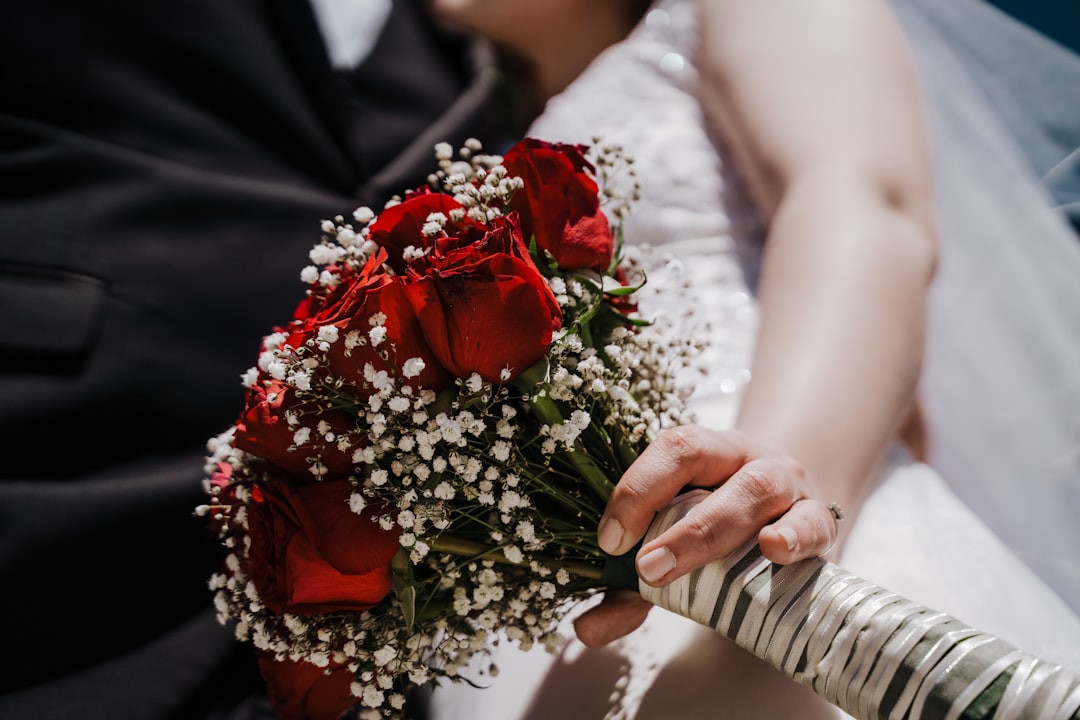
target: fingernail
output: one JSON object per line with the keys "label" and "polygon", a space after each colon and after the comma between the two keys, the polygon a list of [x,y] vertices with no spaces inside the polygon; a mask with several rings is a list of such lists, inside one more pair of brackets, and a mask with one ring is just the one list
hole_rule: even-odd
{"label": "fingernail", "polygon": [[793,551],[797,548],[798,542],[798,538],[794,529],[788,526],[779,526],[775,528],[777,532],[785,541],[789,551]]}
{"label": "fingernail", "polygon": [[621,554],[620,550],[623,538],[624,532],[623,528],[617,519],[609,517],[602,520],[598,530],[598,541],[600,548],[609,554],[614,555]]}
{"label": "fingernail", "polygon": [[666,574],[676,567],[676,557],[665,547],[660,547],[645,554],[637,560],[637,567],[640,577],[649,584],[657,582]]}

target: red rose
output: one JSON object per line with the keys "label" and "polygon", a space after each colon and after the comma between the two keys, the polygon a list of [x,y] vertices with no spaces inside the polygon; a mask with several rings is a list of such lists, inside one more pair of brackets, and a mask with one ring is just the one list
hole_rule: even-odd
{"label": "red rose", "polygon": [[345,479],[294,486],[284,478],[256,485],[253,491],[254,501],[249,505],[248,530],[250,545],[247,568],[263,602],[272,612],[311,615],[333,612],[358,612],[370,609],[383,600],[391,588],[391,562],[398,548],[398,530],[385,531],[373,519],[379,511],[370,505],[360,516],[351,511],[348,501],[354,487]]}
{"label": "red rose", "polygon": [[235,518],[234,510],[242,504],[236,493],[236,486],[234,480],[234,468],[230,463],[218,461],[215,465],[216,469],[209,479],[209,485],[214,489],[211,493],[211,501],[213,508],[209,514],[209,526],[212,531],[219,532],[231,526]]}
{"label": "red rose", "polygon": [[[305,298],[297,306],[293,314],[293,324],[301,323],[317,315],[325,308],[335,303],[357,282],[362,282],[367,278],[384,273],[381,267],[384,257],[371,257],[361,269],[348,265],[329,264],[325,269],[339,278],[339,283],[329,286],[323,286],[320,281],[312,283]],[[287,327],[277,329],[287,331]]]}
{"label": "red rose", "polygon": [[263,651],[257,651],[258,665],[267,687],[268,695],[276,715],[283,720],[336,720],[358,700],[350,694],[350,686],[353,681],[353,675],[346,667],[319,668],[307,662],[276,661],[273,655]]}
{"label": "red rose", "polygon": [[[514,217],[495,219],[486,234],[447,238],[440,248],[414,263],[410,269],[413,280],[406,287],[425,339],[442,365],[458,378],[465,378],[475,372],[489,382],[512,379],[541,359],[550,347],[553,334],[561,325],[561,310],[549,286],[530,258]],[[502,377],[503,369],[510,369],[509,378]]]}
{"label": "red rose", "polygon": [[[424,189],[409,195],[403,202],[384,209],[369,228],[369,239],[386,250],[388,254],[387,263],[399,274],[405,274],[408,264],[404,256],[405,248],[425,249],[432,247],[435,241],[430,236],[425,236],[422,230],[432,212],[450,216],[452,210],[462,209],[462,205],[449,195]],[[483,225],[466,217],[459,221],[450,223],[447,229],[448,234],[455,235],[469,231],[483,231]]]}
{"label": "red rose", "polygon": [[[254,385],[248,390],[245,408],[235,423],[234,446],[276,465],[291,475],[308,479],[344,477],[352,471],[351,448],[339,449],[337,439],[355,430],[355,420],[349,413],[338,409],[333,409],[313,398],[298,395],[295,389],[280,381],[261,375]],[[306,442],[290,449],[295,443],[295,435],[300,426],[291,426],[287,418],[291,415],[298,417],[302,426],[310,429],[310,435]],[[324,424],[324,432],[320,432],[320,424]]]}
{"label": "red rose", "polygon": [[583,146],[552,143],[526,138],[515,145],[504,156],[503,163],[509,174],[523,179],[524,188],[514,194],[510,206],[521,215],[522,232],[526,238],[534,237],[538,246],[550,253],[561,268],[569,270],[588,268],[604,273],[611,264],[615,244],[609,220],[600,208],[597,183],[591,174],[592,166],[582,153]]}
{"label": "red rose", "polygon": [[[324,352],[317,349],[320,330],[332,326],[337,329],[339,339],[329,344],[318,370],[346,382],[357,399],[366,399],[373,392],[365,379],[365,365],[370,364],[376,371],[384,370],[404,384],[435,390],[439,390],[449,385],[452,379],[426,342],[418,320],[404,290],[405,278],[379,271],[382,262],[386,261],[386,252],[380,251],[369,262],[363,271],[347,276],[345,282],[325,298],[310,317],[292,323],[286,344],[295,348],[312,348],[304,352],[316,352],[318,357]],[[424,369],[414,378],[406,378],[401,373],[403,362],[418,357],[424,362]],[[382,325],[386,335],[376,344],[370,334],[373,328],[372,318],[380,313],[386,317]]]}

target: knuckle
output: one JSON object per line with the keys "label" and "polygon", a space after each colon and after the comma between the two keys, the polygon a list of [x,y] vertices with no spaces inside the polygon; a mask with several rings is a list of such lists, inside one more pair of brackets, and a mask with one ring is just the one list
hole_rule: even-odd
{"label": "knuckle", "polygon": [[793,460],[777,460],[747,463],[739,472],[737,485],[743,501],[754,516],[760,518],[776,518],[789,510],[802,498],[802,483],[800,479],[805,473],[801,465]]}
{"label": "knuckle", "polygon": [[628,474],[623,476],[613,489],[609,505],[613,503],[633,507],[639,506],[645,500],[648,484],[644,480],[634,475]]}
{"label": "knuckle", "polygon": [[680,464],[692,464],[701,459],[704,451],[701,439],[695,426],[677,426],[663,430],[653,443],[657,450],[667,455],[673,462]]}
{"label": "knuckle", "polygon": [[767,471],[757,465],[749,464],[740,471],[738,486],[739,490],[748,504],[755,510],[770,508],[775,505],[776,484]]}
{"label": "knuckle", "polygon": [[706,513],[698,512],[691,512],[686,515],[680,523],[687,547],[696,548],[705,548],[714,547],[720,540],[718,524],[711,519]]}

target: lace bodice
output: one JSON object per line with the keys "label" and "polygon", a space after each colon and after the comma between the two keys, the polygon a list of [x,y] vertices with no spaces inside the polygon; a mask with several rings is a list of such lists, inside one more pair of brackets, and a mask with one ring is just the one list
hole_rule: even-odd
{"label": "lace bodice", "polygon": [[727,162],[721,141],[710,131],[698,99],[698,76],[696,64],[697,24],[695,3],[684,0],[664,0],[657,2],[627,40],[603,52],[569,88],[551,101],[527,134],[547,140],[586,143],[599,136],[604,143],[617,143],[632,157],[642,196],[624,225],[626,242],[644,250],[650,279],[642,298],[643,310],[655,314],[684,309],[689,303],[699,310],[686,331],[710,340],[705,362],[711,373],[695,390],[694,407],[701,422],[722,427],[731,423],[737,395],[749,378],[750,356],[757,312],[753,298],[763,237],[763,225],[735,169]]}

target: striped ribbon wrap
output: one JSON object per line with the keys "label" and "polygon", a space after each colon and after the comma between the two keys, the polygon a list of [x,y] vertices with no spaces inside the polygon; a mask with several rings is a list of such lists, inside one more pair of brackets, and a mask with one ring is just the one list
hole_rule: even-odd
{"label": "striped ribbon wrap", "polygon": [[[639,592],[652,603],[711,628],[859,720],[1080,720],[1080,674],[1039,658],[948,615],[910,601],[819,557],[782,567],[765,559],[755,541],[738,551],[659,589],[640,583]],[[646,542],[667,529],[700,500],[700,493],[682,495],[653,521]]]}

